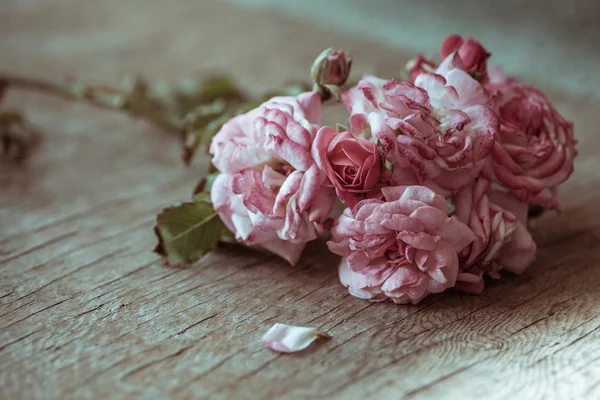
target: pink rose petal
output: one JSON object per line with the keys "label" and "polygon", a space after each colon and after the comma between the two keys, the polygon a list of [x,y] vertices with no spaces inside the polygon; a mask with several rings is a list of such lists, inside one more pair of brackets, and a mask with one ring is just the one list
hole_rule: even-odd
{"label": "pink rose petal", "polygon": [[275,323],[265,334],[262,339],[262,340],[268,347],[277,352],[290,353],[301,351],[305,349],[318,338],[330,338],[331,336],[314,328],[293,326],[279,323]]}

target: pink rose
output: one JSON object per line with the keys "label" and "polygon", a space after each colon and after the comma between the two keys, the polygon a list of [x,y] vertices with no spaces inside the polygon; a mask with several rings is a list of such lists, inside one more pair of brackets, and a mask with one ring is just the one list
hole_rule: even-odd
{"label": "pink rose", "polygon": [[327,243],[331,251],[344,257],[340,266],[340,279],[354,296],[375,301],[390,299],[397,303],[411,303],[415,304],[430,293],[437,293],[454,286],[458,272],[458,253],[474,240],[474,235],[466,225],[453,217],[449,218],[447,201],[429,189],[421,186],[399,186],[381,188],[385,200],[369,199],[361,201],[353,209],[347,208],[332,227],[332,241]]}
{"label": "pink rose", "polygon": [[488,85],[489,90],[496,94],[494,104],[501,123],[497,141],[492,152],[492,156],[485,167],[484,175],[489,179],[510,189],[515,196],[522,201],[561,210],[558,188],[571,174],[574,168],[574,159],[577,154],[576,143],[573,133],[573,124],[561,116],[546,97],[534,88],[511,81],[506,83],[497,83]]}
{"label": "pink rose", "polygon": [[326,177],[320,170],[311,155],[311,148],[318,126],[312,123],[320,121],[321,101],[316,93],[306,93],[296,97],[275,97],[257,108],[241,116],[219,132],[212,143],[213,163],[222,172],[211,187],[211,199],[214,207],[223,221],[236,235],[237,240],[249,245],[259,245],[279,255],[292,264],[296,262],[306,242],[315,239],[318,233],[324,230],[323,226],[335,200],[333,189],[325,185]]}
{"label": "pink rose", "polygon": [[409,82],[386,81],[373,77],[364,77],[357,86],[343,95],[344,103],[351,113],[350,122],[354,132],[363,129],[368,121],[373,135],[380,143],[385,152],[387,160],[396,168],[413,168],[419,177],[420,183],[431,187],[446,195],[470,183],[479,173],[494,144],[494,138],[498,125],[497,119],[492,109],[487,106],[490,100],[484,88],[464,71],[456,67],[444,72],[444,76],[425,72],[418,75],[414,85]]}
{"label": "pink rose", "polygon": [[367,193],[373,190],[377,184],[380,177],[382,168],[380,152],[373,142],[356,136],[349,132],[338,133],[336,129],[329,127],[322,127],[318,132],[312,147],[312,154],[318,166],[327,176],[335,188],[338,195],[343,203],[352,208]]}
{"label": "pink rose", "polygon": [[477,77],[485,77],[487,70],[487,60],[491,54],[475,39],[471,37],[465,40],[464,41],[460,35],[449,35],[442,43],[440,49],[440,55],[444,60],[453,53],[456,52],[460,57],[464,65],[466,71],[472,73]]}
{"label": "pink rose", "polygon": [[239,115],[226,122],[220,130],[213,138],[210,147],[210,152],[213,156],[212,163],[219,171],[231,173],[262,163],[269,159],[270,157],[263,148],[264,141],[264,137],[259,137],[254,129],[254,122],[256,118],[262,110],[257,108],[247,113]]}
{"label": "pink rose", "polygon": [[528,267],[535,257],[536,245],[526,228],[527,204],[520,202],[509,194],[498,192],[490,192],[490,182],[481,178],[476,182],[463,188],[458,192],[455,198],[455,216],[460,220],[468,225],[475,235],[475,240],[460,253],[461,266],[456,289],[470,293],[480,293],[483,289],[483,274],[487,273],[494,277],[498,277],[498,273],[502,268],[515,273],[521,273]]}
{"label": "pink rose", "polygon": [[317,238],[318,234],[325,230],[322,224],[331,210],[335,197],[332,189],[322,185],[323,178],[317,167],[315,165],[305,172],[295,171],[288,175],[274,170],[269,166],[264,166],[263,170],[248,169],[232,174],[220,174],[213,184],[211,191],[211,201],[220,218],[235,235],[238,241],[248,245],[258,245],[278,255],[294,265],[297,261],[306,243]]}
{"label": "pink rose", "polygon": [[248,168],[279,158],[280,154],[285,154],[284,159],[296,169],[306,170],[313,163],[310,154],[310,146],[321,121],[322,105],[319,95],[315,92],[308,92],[295,97],[274,97],[257,108],[236,117],[227,122],[215,136],[211,143],[210,152],[213,156],[212,163],[221,172],[233,173]]}

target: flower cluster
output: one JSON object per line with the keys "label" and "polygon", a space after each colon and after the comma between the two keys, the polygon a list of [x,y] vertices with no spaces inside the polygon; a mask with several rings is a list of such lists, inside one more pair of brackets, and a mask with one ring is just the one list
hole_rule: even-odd
{"label": "flower cluster", "polygon": [[[261,246],[295,264],[307,242],[330,232],[329,250],[343,257],[339,269],[340,281],[354,296],[374,301],[391,300],[397,303],[416,303],[429,294],[452,288],[476,295],[484,290],[484,274],[497,279],[501,270],[521,274],[535,258],[536,245],[527,229],[528,209],[531,204],[560,211],[559,186],[571,175],[576,151],[572,123],[563,118],[540,91],[503,75],[499,67],[487,67],[490,54],[476,39],[450,35],[441,43],[439,64],[420,55],[405,66],[406,80],[380,78],[366,75],[354,87],[339,93],[349,113],[349,128],[320,126],[325,89],[335,92],[348,78],[350,59],[344,52],[329,49],[318,57],[312,71],[316,90],[293,97],[276,97],[226,123],[214,138],[210,148],[213,165],[221,172],[212,186],[211,199],[220,218],[242,243]],[[331,212],[336,200],[346,207],[341,216]]]}

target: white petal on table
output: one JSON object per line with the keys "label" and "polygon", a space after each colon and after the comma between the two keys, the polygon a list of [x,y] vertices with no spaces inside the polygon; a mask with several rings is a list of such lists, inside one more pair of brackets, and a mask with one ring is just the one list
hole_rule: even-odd
{"label": "white petal on table", "polygon": [[314,328],[293,326],[277,323],[271,327],[262,338],[263,342],[274,351],[289,353],[300,351],[305,349],[319,337],[330,338],[331,336]]}

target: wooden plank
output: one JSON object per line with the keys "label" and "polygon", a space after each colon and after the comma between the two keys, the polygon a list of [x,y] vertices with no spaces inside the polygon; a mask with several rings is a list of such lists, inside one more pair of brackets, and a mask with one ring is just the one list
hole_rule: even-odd
{"label": "wooden plank", "polygon": [[[564,213],[543,215],[534,234],[539,246],[538,260],[526,274],[493,283],[482,296],[472,297],[450,292],[428,298],[416,306],[377,305],[350,297],[337,280],[337,257],[328,253],[323,241],[311,243],[298,266],[292,268],[272,256],[227,245],[190,268],[166,268],[153,253],[152,217],[164,206],[186,199],[205,167],[198,161],[190,170],[180,166],[177,141],[150,126],[99,110],[17,92],[8,97],[8,106],[25,107],[31,119],[45,131],[44,141],[31,160],[21,167],[0,164],[0,398],[297,398],[440,398],[596,398],[600,390],[600,214],[596,209],[600,196],[598,102],[565,93],[550,93],[560,110],[575,122],[581,151],[573,178],[564,186]],[[152,79],[172,79],[215,70],[233,70],[250,90],[259,91],[305,75],[313,57],[329,44],[353,51],[356,76],[363,70],[393,77],[408,58],[408,53],[323,28],[264,13],[211,2],[107,1],[97,2],[8,0],[0,4],[0,70],[59,80],[64,72],[100,82],[116,82],[124,72],[146,71]],[[280,355],[263,348],[259,338],[273,322],[315,326],[333,334],[333,338],[300,354]],[[331,120],[344,117],[340,110],[333,110]]]}

